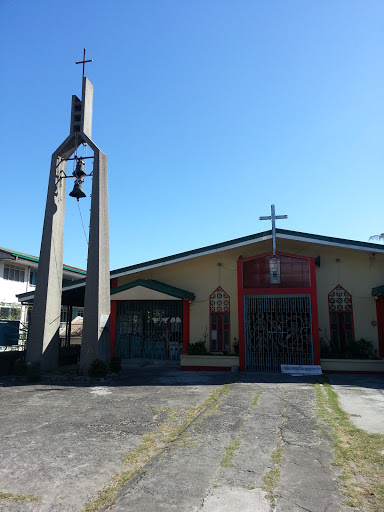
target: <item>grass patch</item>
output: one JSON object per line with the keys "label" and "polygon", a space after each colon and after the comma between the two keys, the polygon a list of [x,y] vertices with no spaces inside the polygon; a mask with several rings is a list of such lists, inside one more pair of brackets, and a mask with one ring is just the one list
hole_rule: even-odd
{"label": "grass patch", "polygon": [[98,512],[103,506],[113,505],[115,496],[126,483],[139,473],[143,471],[145,466],[154,457],[160,454],[171,446],[177,446],[179,441],[182,443],[185,441],[184,431],[193,420],[206,409],[208,410],[201,416],[204,417],[210,414],[214,414],[219,403],[219,397],[224,396],[229,393],[230,389],[228,383],[213,390],[206,400],[198,406],[180,411],[170,408],[162,408],[168,412],[168,418],[159,427],[156,431],[142,435],[142,443],[136,448],[127,453],[123,458],[124,470],[119,473],[112,478],[107,486],[100,492],[98,496],[84,507],[83,512]]}
{"label": "grass patch", "polygon": [[258,391],[254,396],[253,400],[249,408],[250,410],[257,406],[259,398],[262,392],[263,391]]}
{"label": "grass patch", "polygon": [[384,436],[380,434],[370,434],[356,427],[350,422],[348,414],[340,407],[337,394],[327,382],[321,386],[315,383],[315,390],[318,408],[318,415],[331,429],[333,437],[334,458],[333,464],[342,468],[343,472],[340,478],[343,484],[346,500],[345,504],[351,507],[359,508],[373,512],[379,512],[384,510],[384,456],[381,452],[384,448]]}
{"label": "grass patch", "polygon": [[40,496],[32,495],[28,495],[16,494],[4,492],[0,492],[0,500],[5,500],[15,502],[38,502],[42,501]]}
{"label": "grass patch", "polygon": [[220,463],[222,467],[226,467],[226,468],[234,466],[233,465],[233,460],[236,452],[240,446],[241,442],[241,438],[238,438],[234,440],[226,447],[225,448],[225,453]]}
{"label": "grass patch", "polygon": [[275,466],[263,476],[263,490],[267,492],[266,498],[270,500],[272,505],[274,505],[274,501],[276,497],[273,493],[274,489],[279,485],[281,475],[282,449],[282,446],[273,451],[271,455],[270,460]]}
{"label": "grass patch", "polygon": [[272,491],[276,488],[280,480],[281,474],[280,467],[275,467],[266,473],[263,477],[263,490],[267,491],[271,496]]}
{"label": "grass patch", "polygon": [[278,448],[271,454],[270,461],[276,465],[279,465],[280,467],[282,460],[282,447]]}

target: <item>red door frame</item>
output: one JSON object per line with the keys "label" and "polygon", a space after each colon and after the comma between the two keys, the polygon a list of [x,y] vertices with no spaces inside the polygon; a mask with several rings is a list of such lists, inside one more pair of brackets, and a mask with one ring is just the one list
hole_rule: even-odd
{"label": "red door frame", "polygon": [[320,348],[319,341],[318,318],[315,263],[314,258],[298,255],[277,252],[276,255],[295,257],[308,260],[310,265],[310,288],[281,288],[275,287],[267,288],[243,289],[243,267],[242,262],[251,260],[257,257],[265,256],[265,254],[237,260],[238,307],[239,339],[239,367],[240,371],[245,371],[245,347],[244,324],[244,299],[246,295],[264,295],[303,294],[310,295],[311,301],[312,333],[314,365],[320,365]]}

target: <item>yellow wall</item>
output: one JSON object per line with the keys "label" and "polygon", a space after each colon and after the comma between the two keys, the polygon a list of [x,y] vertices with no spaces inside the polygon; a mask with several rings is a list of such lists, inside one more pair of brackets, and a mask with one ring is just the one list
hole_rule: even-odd
{"label": "yellow wall", "polygon": [[[371,322],[376,319],[375,301],[371,294],[371,288],[384,284],[384,254],[378,254],[373,258],[369,252],[333,247],[312,243],[278,239],[277,244],[278,251],[294,254],[321,258],[321,266],[316,268],[317,289],[320,337],[329,336],[328,294],[338,283],[352,294],[355,335],[356,339],[365,338],[373,342],[377,349],[377,326],[372,326]],[[220,285],[230,296],[231,344],[238,335],[237,270],[237,261],[240,254],[243,258],[271,251],[271,241],[268,240],[204,256],[195,257],[185,261],[165,265],[150,270],[138,272],[118,278],[118,286],[140,279],[152,279],[193,292],[196,297],[190,307],[190,342],[202,340],[207,332],[207,344],[209,340],[209,296]],[[340,263],[335,262],[340,258]]]}

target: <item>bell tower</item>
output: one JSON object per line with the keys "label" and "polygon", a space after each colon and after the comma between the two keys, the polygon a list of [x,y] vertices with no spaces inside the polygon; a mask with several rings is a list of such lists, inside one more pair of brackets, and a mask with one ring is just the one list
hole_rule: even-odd
{"label": "bell tower", "polygon": [[[63,251],[66,175],[66,163],[81,144],[86,145],[93,151],[92,191],[87,268],[84,307],[83,333],[81,351],[81,366],[86,370],[95,358],[106,360],[109,356],[109,326],[110,304],[108,188],[107,157],[92,140],[93,86],[84,74],[85,56],[84,50],[83,67],[82,90],[81,100],[76,96],[72,96],[70,131],[69,135],[52,155],[38,270],[31,322],[28,334],[27,347],[27,362],[40,361],[42,369],[50,369],[58,367],[59,335],[63,269]],[[81,181],[84,174],[78,158],[76,169],[71,177],[75,177],[75,188],[70,194],[78,199],[82,197]]]}

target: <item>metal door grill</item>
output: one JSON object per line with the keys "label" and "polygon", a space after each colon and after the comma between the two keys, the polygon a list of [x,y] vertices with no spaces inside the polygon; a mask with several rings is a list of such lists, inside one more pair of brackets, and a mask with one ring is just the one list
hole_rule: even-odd
{"label": "metal door grill", "polygon": [[245,296],[245,345],[246,369],[261,371],[280,371],[282,364],[308,365],[313,363],[311,316],[311,305],[309,296],[273,296]]}
{"label": "metal door grill", "polygon": [[134,358],[159,359],[179,359],[182,352],[182,301],[122,301],[117,304],[117,317],[115,349],[115,354],[123,359]]}

